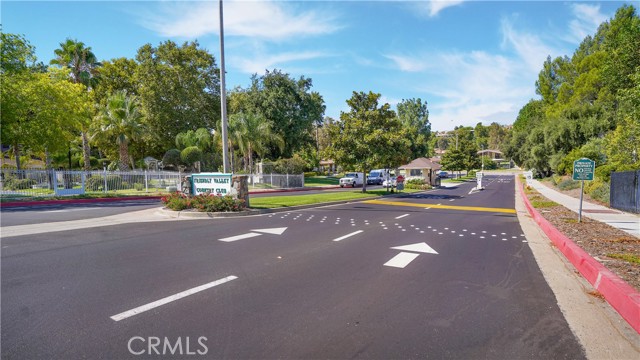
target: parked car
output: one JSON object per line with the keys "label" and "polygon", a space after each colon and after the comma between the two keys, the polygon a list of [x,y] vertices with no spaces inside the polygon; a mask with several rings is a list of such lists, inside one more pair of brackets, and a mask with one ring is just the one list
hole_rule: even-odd
{"label": "parked car", "polygon": [[345,186],[350,186],[354,187],[363,185],[364,177],[364,173],[359,173],[353,172],[351,173],[346,173],[344,177],[340,178],[339,183],[341,188]]}
{"label": "parked car", "polygon": [[397,183],[397,181],[396,177],[393,176],[383,182],[383,187],[396,187]]}
{"label": "parked car", "polygon": [[439,171],[437,174],[438,177],[443,178],[448,178],[449,176],[448,172],[444,171]]}
{"label": "parked car", "polygon": [[382,185],[385,179],[388,175],[388,171],[384,169],[380,169],[376,170],[371,170],[367,178],[367,184],[370,185]]}

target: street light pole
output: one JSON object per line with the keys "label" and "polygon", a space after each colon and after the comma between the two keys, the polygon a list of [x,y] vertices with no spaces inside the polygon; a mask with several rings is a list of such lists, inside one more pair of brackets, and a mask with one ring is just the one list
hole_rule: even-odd
{"label": "street light pole", "polygon": [[226,96],[225,71],[224,42],[223,10],[223,0],[219,0],[219,10],[220,32],[220,76],[221,110],[222,145],[223,153],[223,173],[230,173],[229,161],[228,156],[229,152],[228,145],[228,136],[227,132],[228,123],[227,119]]}

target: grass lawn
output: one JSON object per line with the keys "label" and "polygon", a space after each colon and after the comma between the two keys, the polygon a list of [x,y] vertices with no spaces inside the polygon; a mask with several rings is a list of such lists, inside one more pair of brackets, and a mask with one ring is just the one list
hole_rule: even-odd
{"label": "grass lawn", "polygon": [[304,182],[305,182],[304,186],[307,187],[325,186],[328,185],[339,185],[339,179],[335,177],[319,176],[316,176],[312,177],[305,177]]}
{"label": "grass lawn", "polygon": [[[375,198],[383,195],[390,194],[383,190],[375,190],[364,193],[358,190],[353,191],[327,192],[319,194],[298,195],[290,196],[279,196],[254,198],[250,199],[251,208],[259,209],[278,208],[322,203],[335,201],[356,200],[371,198]],[[405,190],[404,193],[417,192],[421,190]]]}

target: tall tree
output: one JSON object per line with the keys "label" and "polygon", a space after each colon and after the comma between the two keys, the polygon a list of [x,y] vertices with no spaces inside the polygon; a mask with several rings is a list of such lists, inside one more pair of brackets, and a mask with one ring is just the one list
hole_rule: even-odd
{"label": "tall tree", "polygon": [[[92,51],[91,47],[87,47],[84,43],[76,40],[66,39],[65,42],[60,43],[60,48],[54,50],[55,58],[51,60],[50,64],[68,68],[70,71],[70,78],[73,83],[82,84],[90,90],[97,82],[97,68],[101,65]],[[84,161],[84,170],[90,170],[90,151],[88,134],[91,118],[87,117],[84,121],[79,122],[81,135]]]}
{"label": "tall tree", "polygon": [[397,111],[400,121],[410,137],[410,146],[412,158],[428,156],[430,151],[429,146],[429,142],[431,134],[431,125],[428,118],[429,114],[426,101],[424,102],[419,98],[415,99],[402,100],[397,106]]}
{"label": "tall tree", "polygon": [[125,58],[118,58],[108,61],[104,61],[98,69],[98,76],[100,80],[94,90],[95,98],[97,103],[103,106],[105,105],[109,96],[119,91],[125,91],[130,95],[138,95],[138,84],[136,80],[136,74],[138,66],[136,60]]}
{"label": "tall tree", "polygon": [[238,146],[240,151],[246,158],[245,164],[249,167],[244,170],[253,171],[253,157],[254,153],[263,158],[269,149],[269,146],[272,145],[280,149],[284,148],[284,139],[273,131],[273,124],[269,121],[265,119],[260,115],[241,112],[231,116],[230,121],[234,122],[239,130],[238,137]]}
{"label": "tall tree", "polygon": [[127,95],[125,91],[120,91],[109,97],[106,105],[101,111],[99,117],[99,122],[100,126],[99,131],[101,135],[110,138],[115,138],[118,145],[119,161],[119,167],[120,171],[128,171],[130,159],[129,154],[129,145],[131,141],[140,138],[143,132],[143,116],[139,109],[136,96],[131,95]]}
{"label": "tall tree", "polygon": [[297,80],[278,70],[268,71],[262,76],[253,75],[250,89],[242,90],[238,88],[239,93],[231,100],[232,108],[236,111],[258,114],[272,122],[274,132],[283,138],[286,146],[281,150],[275,145],[271,146],[267,156],[271,158],[286,157],[291,157],[293,153],[314,142],[314,124],[321,124],[325,109],[324,100],[319,93],[311,91],[312,85],[312,79],[302,76]]}
{"label": "tall tree", "polygon": [[159,155],[171,147],[178,133],[200,128],[215,129],[220,120],[219,71],[212,54],[201,48],[198,42],[185,42],[181,46],[169,40],[155,47],[149,44],[142,46],[138,51],[136,58],[139,64],[136,77],[139,88],[138,92],[148,130],[144,140],[150,152]]}
{"label": "tall tree", "polygon": [[[408,161],[411,157],[409,136],[394,112],[388,103],[380,105],[379,100],[382,95],[375,93],[353,92],[352,97],[346,101],[350,108],[349,112],[341,112],[340,121],[328,127],[332,143],[327,150],[328,154],[339,164],[346,168],[368,173],[372,169],[386,167],[396,167]],[[362,192],[366,192],[366,180],[364,183]]]}

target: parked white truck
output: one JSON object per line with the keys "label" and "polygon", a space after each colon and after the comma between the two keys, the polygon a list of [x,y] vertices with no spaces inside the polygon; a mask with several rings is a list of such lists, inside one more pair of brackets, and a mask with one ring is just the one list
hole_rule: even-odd
{"label": "parked white truck", "polygon": [[340,178],[339,183],[341,188],[342,187],[349,186],[354,187],[363,185],[364,178],[365,178],[363,173],[357,172],[348,172],[350,173],[346,173],[344,177]]}

